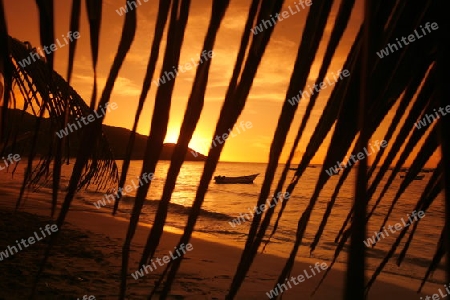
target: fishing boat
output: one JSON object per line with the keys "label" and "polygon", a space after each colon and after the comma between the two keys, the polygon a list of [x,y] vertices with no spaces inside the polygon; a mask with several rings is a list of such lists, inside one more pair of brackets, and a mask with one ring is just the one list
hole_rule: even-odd
{"label": "fishing boat", "polygon": [[249,184],[253,183],[254,179],[260,174],[258,173],[259,174],[255,174],[244,176],[239,176],[235,177],[225,176],[215,176],[214,179],[217,185],[218,184]]}
{"label": "fishing boat", "polygon": [[[421,180],[423,179],[425,175],[416,175],[413,180]],[[404,175],[400,175],[400,178],[404,178],[408,175],[405,174]]]}

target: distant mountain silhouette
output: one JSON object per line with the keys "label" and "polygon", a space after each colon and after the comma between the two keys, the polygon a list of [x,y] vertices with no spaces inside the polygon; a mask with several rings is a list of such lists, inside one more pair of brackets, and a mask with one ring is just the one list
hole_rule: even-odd
{"label": "distant mountain silhouette", "polygon": [[[12,151],[20,154],[24,156],[28,155],[31,147],[31,140],[36,124],[37,117],[28,113],[24,113],[20,110],[14,109],[7,112],[9,113],[6,129],[8,133],[11,126],[18,134],[20,141],[16,146],[16,149],[8,149],[5,151]],[[125,128],[103,125],[103,131],[114,154],[114,158],[118,160],[124,159],[129,138],[132,131]],[[41,133],[38,139],[37,152],[37,156],[47,155],[48,150],[48,146],[52,141],[49,136],[50,126],[50,119],[44,118],[41,124]],[[144,158],[145,149],[147,140],[147,136],[136,134],[134,149],[131,156],[131,160],[140,160]],[[75,136],[81,137],[82,129],[69,133],[70,156],[74,157],[79,146],[79,139]],[[170,160],[176,144],[172,143],[165,143],[160,156],[160,160]],[[186,157],[186,161],[205,161],[207,157],[199,152],[196,158],[191,152],[197,152],[193,149],[189,148]]]}

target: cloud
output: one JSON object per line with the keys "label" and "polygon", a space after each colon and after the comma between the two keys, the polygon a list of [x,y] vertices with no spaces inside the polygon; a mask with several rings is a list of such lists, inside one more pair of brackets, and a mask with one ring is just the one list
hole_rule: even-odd
{"label": "cloud", "polygon": [[[113,91],[115,95],[124,96],[138,96],[141,92],[141,88],[129,79],[124,77],[119,76],[115,82]],[[77,84],[77,86],[82,86],[91,85],[92,87],[93,81],[93,77],[89,76],[81,75],[75,75],[74,80]],[[102,90],[106,82],[106,77],[97,77],[99,91]]]}
{"label": "cloud", "polygon": [[267,136],[259,135],[252,138],[251,139],[251,146],[257,148],[262,148],[266,150],[269,149],[272,141],[272,137],[271,136]]}

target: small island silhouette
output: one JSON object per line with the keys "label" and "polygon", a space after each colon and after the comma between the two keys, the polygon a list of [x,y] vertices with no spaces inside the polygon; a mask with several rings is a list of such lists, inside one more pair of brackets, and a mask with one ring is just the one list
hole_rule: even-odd
{"label": "small island silhouette", "polygon": [[[18,143],[15,149],[21,149],[21,156],[27,156],[32,142],[32,134],[28,134],[33,132],[36,125],[36,117],[28,113],[23,113],[21,110],[13,109],[9,111],[11,120],[20,120],[20,127],[13,128],[18,131]],[[131,131],[125,128],[103,125],[103,130],[115,159],[120,160],[125,158],[127,144]],[[38,139],[37,150],[36,154],[39,156],[46,155],[48,151],[48,146],[51,141],[48,133],[51,129],[50,119],[44,118],[41,124],[42,130]],[[133,160],[142,160],[144,157],[147,136],[143,135],[137,133],[134,148],[130,158]],[[69,135],[71,148],[70,153],[70,157],[76,157],[82,130],[80,130]],[[170,160],[176,144],[172,143],[164,143],[159,160]],[[185,161],[205,161],[207,157],[194,149],[188,148]],[[191,153],[197,153],[196,157]]]}

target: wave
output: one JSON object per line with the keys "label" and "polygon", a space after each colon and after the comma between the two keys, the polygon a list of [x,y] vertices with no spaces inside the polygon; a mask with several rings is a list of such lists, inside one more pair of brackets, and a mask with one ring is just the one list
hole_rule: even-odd
{"label": "wave", "polygon": [[[200,213],[200,217],[209,219],[225,221],[226,220],[232,220],[233,216],[223,213],[209,211],[205,209],[201,208]],[[191,211],[191,207],[187,207],[180,204],[173,203],[169,202],[169,212],[172,213],[185,216],[188,216]],[[131,207],[134,203],[136,197],[128,197],[126,196],[121,199],[119,206],[119,211],[122,213],[131,213]],[[156,212],[157,208],[159,204],[160,200],[146,199],[144,207],[145,211],[142,212],[147,213],[151,213]],[[94,207],[92,199],[84,197],[82,199],[84,203]],[[114,205],[113,203],[110,203],[101,209],[112,209]],[[89,193],[95,193],[94,191]]]}

